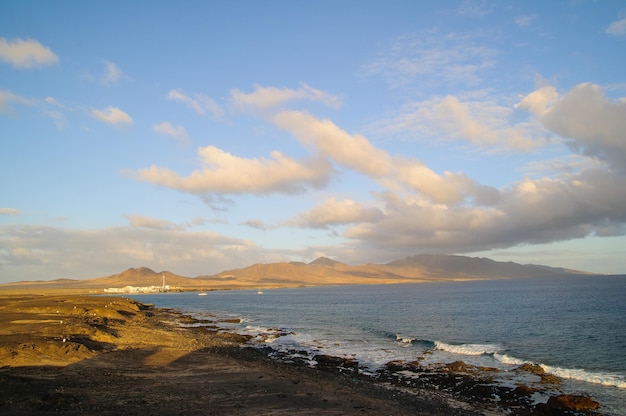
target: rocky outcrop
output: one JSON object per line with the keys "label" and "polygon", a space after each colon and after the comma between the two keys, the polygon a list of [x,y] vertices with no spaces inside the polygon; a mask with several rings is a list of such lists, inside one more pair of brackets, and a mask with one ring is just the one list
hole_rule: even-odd
{"label": "rocky outcrop", "polygon": [[580,411],[595,410],[600,408],[600,404],[591,398],[592,397],[577,395],[573,395],[565,394],[567,395],[562,395],[550,397],[546,405],[549,409],[568,410]]}

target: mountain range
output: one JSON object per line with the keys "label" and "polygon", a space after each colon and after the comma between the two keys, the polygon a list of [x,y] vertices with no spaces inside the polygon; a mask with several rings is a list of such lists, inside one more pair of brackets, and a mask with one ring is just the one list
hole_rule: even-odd
{"label": "mountain range", "polygon": [[524,265],[512,262],[500,262],[485,258],[477,258],[464,256],[422,254],[382,264],[349,265],[323,256],[309,263],[299,262],[286,262],[263,264],[256,264],[243,268],[224,271],[217,274],[193,277],[185,277],[166,271],[157,272],[146,267],[132,268],[110,276],[82,280],[64,279],[30,282],[16,282],[0,286],[20,286],[83,289],[101,289],[110,287],[139,286],[160,286],[164,284],[181,289],[198,290],[218,289],[288,287],[351,284],[384,284],[421,282],[446,280],[450,281],[563,276],[592,273],[568,269],[529,264]]}

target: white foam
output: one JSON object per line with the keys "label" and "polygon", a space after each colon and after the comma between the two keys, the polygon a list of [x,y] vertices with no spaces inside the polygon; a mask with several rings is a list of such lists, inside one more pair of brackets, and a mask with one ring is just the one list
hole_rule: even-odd
{"label": "white foam", "polygon": [[408,337],[404,337],[400,335],[396,335],[396,340],[401,343],[410,344],[414,342],[415,340],[414,338]]}
{"label": "white foam", "polygon": [[451,353],[465,355],[473,355],[494,354],[502,349],[501,345],[495,344],[450,344],[440,341],[435,341],[435,348],[439,350]]}
{"label": "white foam", "polygon": [[616,387],[622,389],[626,389],[626,379],[624,376],[607,373],[595,373],[580,369],[569,369],[540,364],[541,368],[548,373],[558,376],[558,377],[608,386]]}
{"label": "white foam", "polygon": [[502,354],[494,353],[494,359],[506,365],[514,365],[518,366],[529,363],[529,361],[524,360],[516,358],[517,357],[512,357],[506,354]]}

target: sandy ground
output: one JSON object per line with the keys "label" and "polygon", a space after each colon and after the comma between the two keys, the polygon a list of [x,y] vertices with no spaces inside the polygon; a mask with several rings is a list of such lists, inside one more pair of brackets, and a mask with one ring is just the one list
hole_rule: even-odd
{"label": "sandy ground", "polygon": [[530,391],[514,394],[512,407],[493,406],[493,392],[473,379],[455,371],[466,371],[462,363],[439,374],[423,374],[423,387],[409,389],[390,378],[373,379],[345,369],[342,363],[331,358],[314,368],[284,363],[269,358],[260,351],[242,347],[246,338],[219,330],[219,322],[204,322],[202,327],[187,327],[183,325],[196,322],[192,318],[170,310],[156,309],[127,298],[68,294],[54,295],[0,293],[0,415],[87,414],[110,415],[476,415],[562,415],[598,413],[576,413],[553,407],[529,407],[524,404]]}
{"label": "sandy ground", "polygon": [[129,299],[111,297],[70,295],[56,296],[26,295],[4,296],[0,296],[0,415],[59,413],[63,414],[190,415],[420,415],[476,414],[461,403],[457,409],[440,399],[426,395],[422,397],[400,393],[366,379],[278,363],[253,350],[239,347],[246,340],[236,335],[213,331],[209,328],[181,328],[178,324],[190,319],[171,311],[154,310]]}

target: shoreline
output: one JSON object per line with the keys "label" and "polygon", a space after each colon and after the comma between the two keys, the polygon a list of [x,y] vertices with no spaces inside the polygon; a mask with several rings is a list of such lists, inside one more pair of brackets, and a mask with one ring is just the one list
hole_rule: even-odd
{"label": "shoreline", "polygon": [[[589,409],[573,413],[567,409],[564,396],[539,406],[531,403],[532,388],[520,388],[507,392],[487,388],[477,371],[460,362],[434,373],[424,371],[415,363],[392,363],[376,378],[360,374],[350,360],[333,357],[318,357],[318,365],[314,367],[296,363],[285,363],[256,348],[242,347],[248,338],[222,330],[218,321],[200,321],[175,310],[161,309],[119,296],[63,295],[5,295],[0,292],[0,404],[2,414],[46,414],[52,412],[67,414],[173,414],[250,415],[254,414],[329,415],[383,414],[406,415],[499,415],[513,412],[520,415],[601,414]],[[405,378],[397,378],[398,373],[418,375]],[[581,405],[584,397],[567,397],[575,400]],[[493,400],[494,395],[500,395],[499,403]]]}

